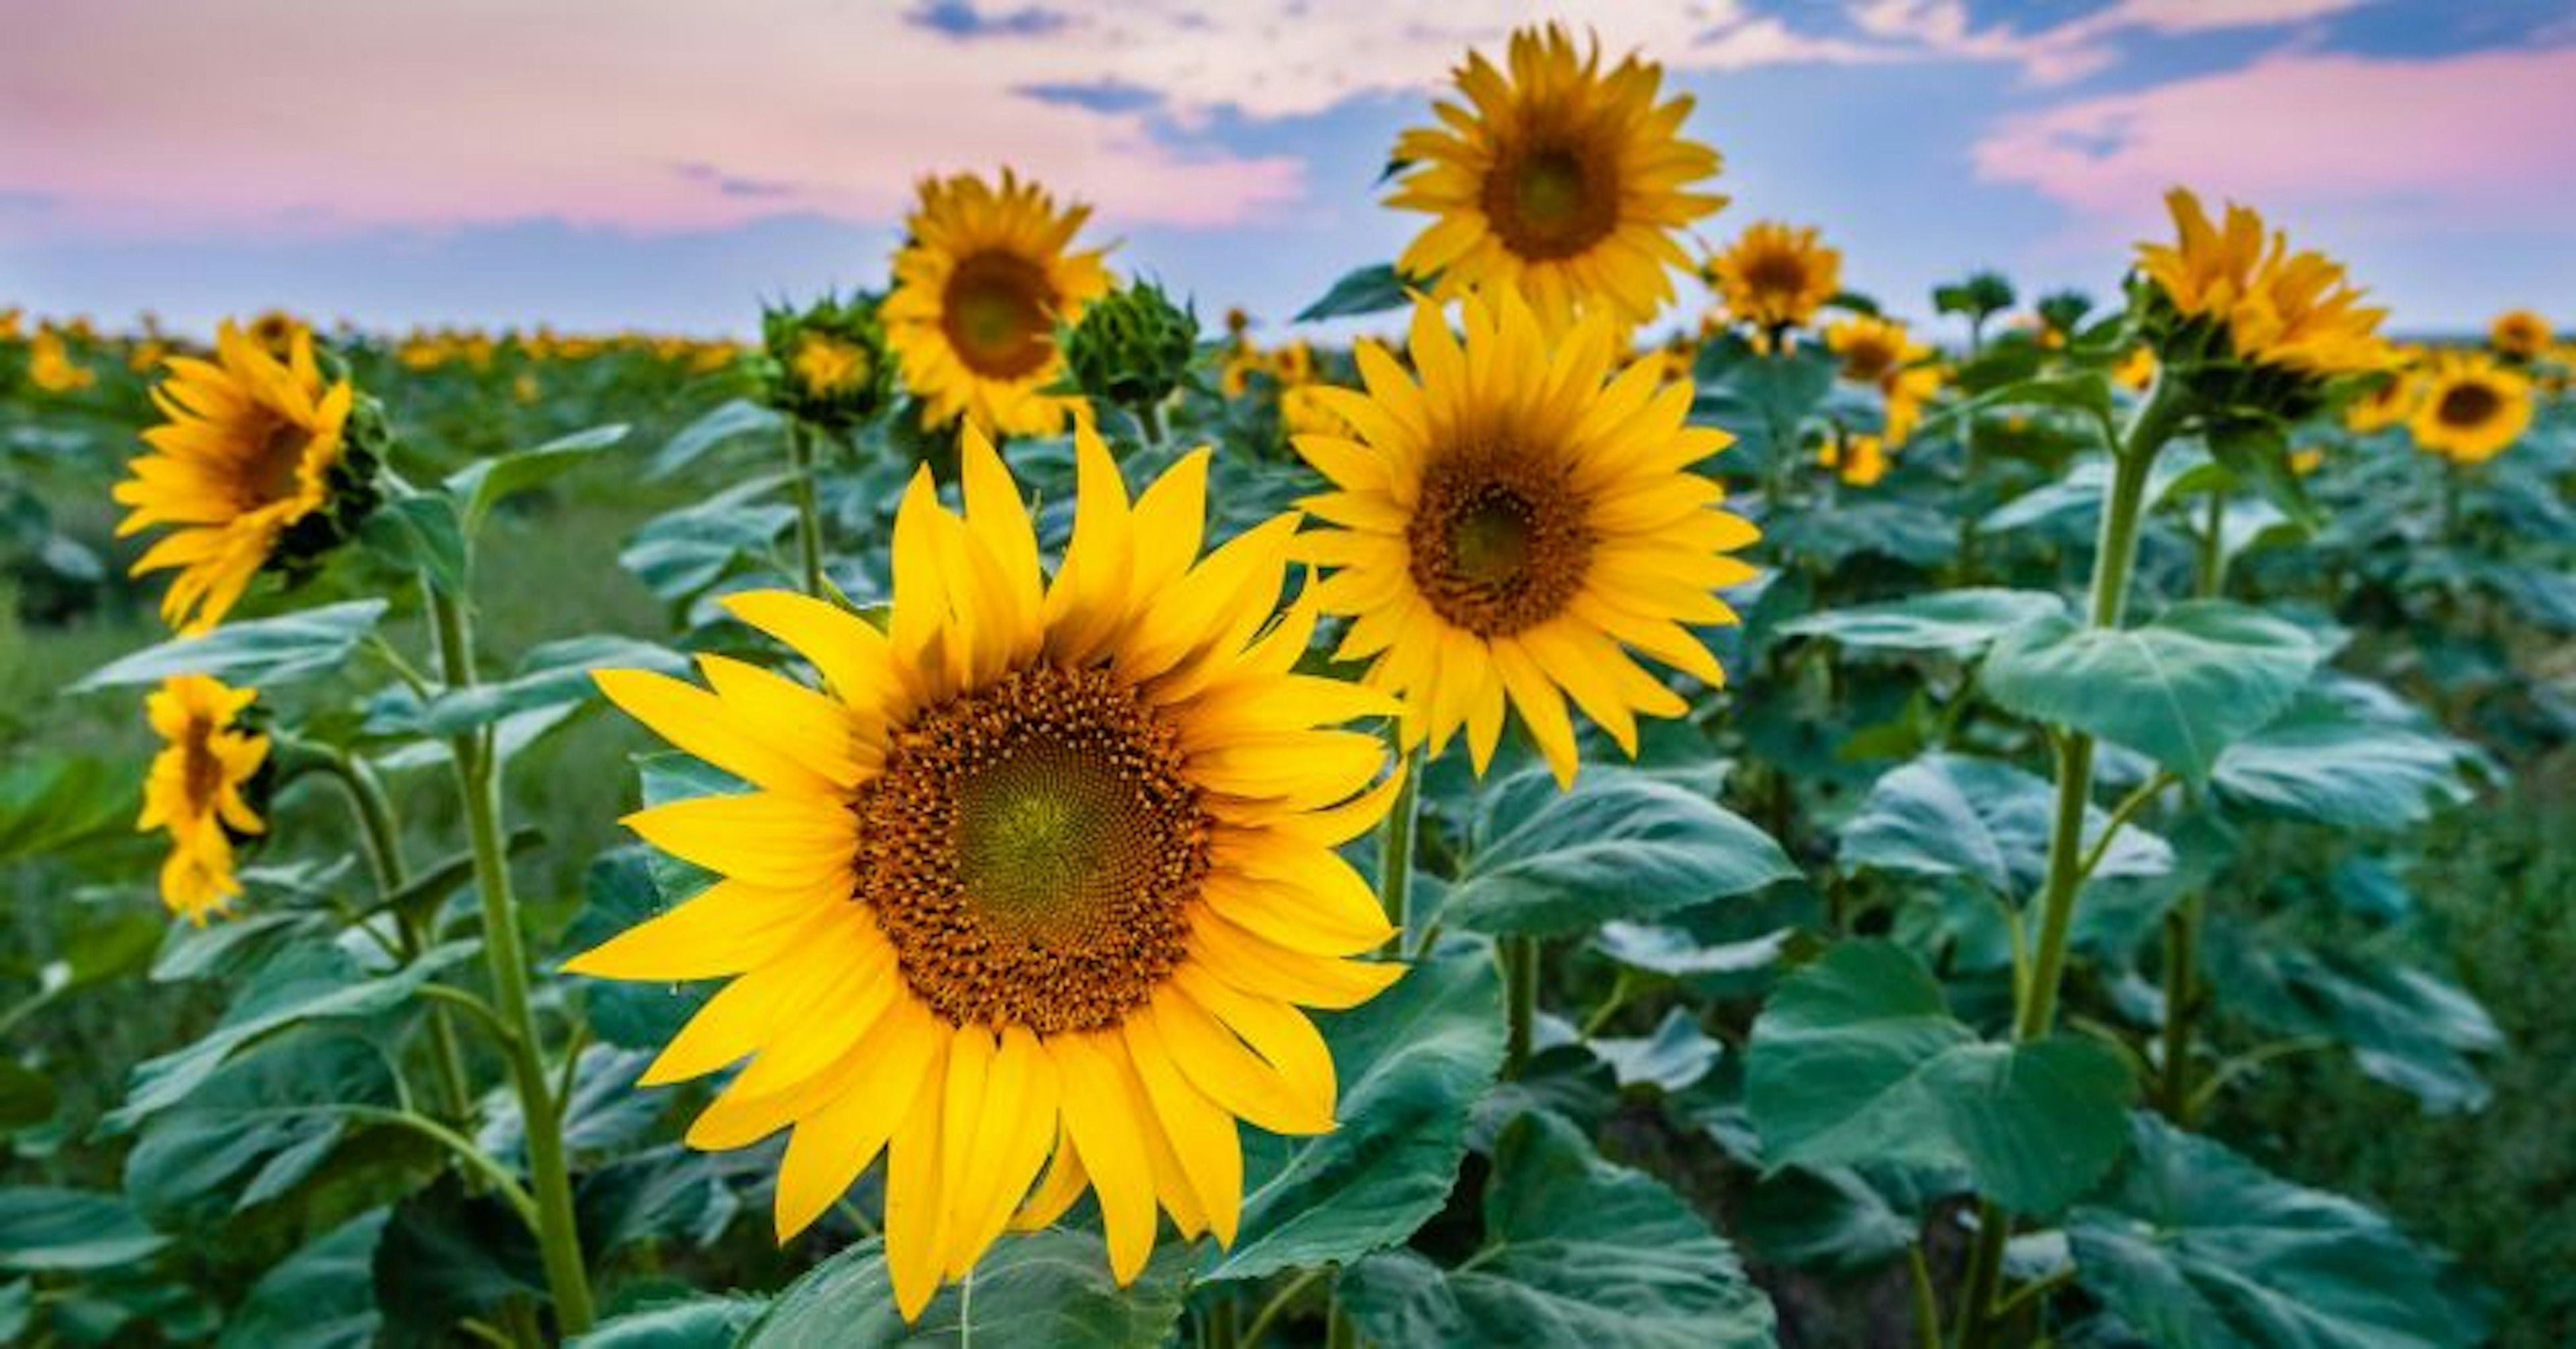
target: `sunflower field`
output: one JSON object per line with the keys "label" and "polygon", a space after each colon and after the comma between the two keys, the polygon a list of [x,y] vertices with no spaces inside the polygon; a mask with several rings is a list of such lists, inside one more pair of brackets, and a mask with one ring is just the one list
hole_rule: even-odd
{"label": "sunflower field", "polygon": [[2552,1345],[2576,1338],[2571,962],[2576,962],[2576,353],[2532,312],[2418,342],[2295,223],[2175,188],[2170,227],[2093,293],[2025,297],[1996,272],[1904,297],[1847,289],[1832,221],[1779,221],[1741,200],[1656,66],[1545,27],[1466,55],[1376,191],[1421,233],[1293,316],[1222,318],[1125,270],[1087,209],[1013,169],[925,178],[885,286],[772,303],[753,342],[539,331],[368,331],[268,313],[202,335],[0,316],[0,1027],[0,1339],[31,1344],[1135,1345]]}

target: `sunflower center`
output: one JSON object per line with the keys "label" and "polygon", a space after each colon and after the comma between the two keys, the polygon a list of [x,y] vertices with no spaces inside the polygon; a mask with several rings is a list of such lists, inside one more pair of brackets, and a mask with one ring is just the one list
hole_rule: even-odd
{"label": "sunflower center", "polygon": [[1854,382],[1869,383],[1878,382],[1895,368],[1898,353],[1890,346],[1874,339],[1864,339],[1850,346],[1844,354],[1845,375]]}
{"label": "sunflower center", "polygon": [[200,718],[191,720],[181,741],[183,766],[183,789],[189,806],[198,813],[211,814],[225,782],[225,768],[211,746],[215,727],[209,722]]}
{"label": "sunflower center", "polygon": [[1176,731],[1107,672],[1039,664],[1015,672],[993,686],[927,710],[899,733],[882,774],[863,787],[856,803],[861,837],[858,892],[895,948],[900,971],[913,993],[951,1024],[1020,1025],[1042,1035],[1100,1030],[1118,1026],[1184,960],[1191,904],[1208,869],[1210,822],[1186,776]]}
{"label": "sunflower center", "polygon": [[1545,260],[1581,254],[1612,232],[1618,224],[1618,182],[1612,158],[1570,136],[1538,139],[1502,150],[1487,176],[1483,192],[1485,215],[1508,248],[1523,258]]}
{"label": "sunflower center", "polygon": [[1410,573],[1417,589],[1444,619],[1479,636],[1505,636],[1538,624],[1560,612],[1580,588],[1589,566],[1594,538],[1585,521],[1584,505],[1558,471],[1509,451],[1462,457],[1437,465],[1427,475],[1407,533]]}
{"label": "sunflower center", "polygon": [[1785,252],[1766,252],[1757,255],[1748,262],[1743,273],[1748,288],[1755,294],[1770,296],[1792,296],[1803,292],[1807,284],[1807,272],[1803,261],[1796,255]]}
{"label": "sunflower center", "polygon": [[257,509],[290,499],[300,493],[300,468],[313,440],[313,433],[288,419],[271,414],[247,441],[253,448],[240,467],[238,486],[245,497],[244,510]]}
{"label": "sunflower center", "polygon": [[975,373],[990,379],[1015,380],[1034,374],[1045,365],[1052,351],[1054,293],[1042,268],[1028,259],[1003,250],[988,250],[965,257],[955,267],[943,292],[942,327],[958,357]]}
{"label": "sunflower center", "polygon": [[2437,406],[2436,414],[2444,424],[2455,427],[2475,427],[2483,424],[2495,415],[2502,405],[2502,399],[2495,390],[2486,384],[2472,382],[2453,385],[2445,391]]}

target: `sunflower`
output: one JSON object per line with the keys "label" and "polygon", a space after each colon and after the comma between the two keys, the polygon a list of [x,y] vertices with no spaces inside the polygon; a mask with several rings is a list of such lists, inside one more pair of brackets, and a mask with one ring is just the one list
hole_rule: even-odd
{"label": "sunflower", "polygon": [[1818,450],[1818,463],[1835,471],[1840,481],[1850,486],[1865,487],[1874,485],[1883,479],[1890,466],[1889,443],[1878,436],[1857,433],[1826,441]]}
{"label": "sunflower", "polygon": [[1072,541],[1047,585],[1022,494],[981,432],[962,435],[963,518],[942,507],[925,468],[898,508],[889,630],[826,603],[783,591],[731,596],[732,614],[797,650],[821,676],[823,691],[735,660],[701,657],[709,689],[648,672],[604,672],[599,681],[612,700],[685,751],[749,782],[755,790],[657,805],[626,820],[648,842],[724,877],[699,897],[571,961],[574,972],[631,980],[732,979],[645,1071],[646,1084],[693,1078],[751,1059],[689,1131],[693,1146],[730,1149],[791,1129],[774,1203],[781,1241],[810,1225],[883,1151],[888,1259],[900,1309],[915,1317],[943,1281],[964,1275],[1006,1226],[1051,1223],[1087,1186],[1099,1195],[1114,1276],[1133,1280],[1153,1247],[1158,1203],[1183,1234],[1234,1238],[1242,1197],[1238,1118],[1275,1134],[1318,1134],[1334,1127],[1334,1065],[1301,1007],[1350,1008],[1387,987],[1401,966],[1349,960],[1392,936],[1369,887],[1334,851],[1380,819],[1395,791],[1379,738],[1332,724],[1392,712],[1390,699],[1355,685],[1293,672],[1318,619],[1311,594],[1271,623],[1294,543],[1295,516],[1272,519],[1199,560],[1209,453],[1188,455],[1132,504],[1103,443],[1080,429]]}
{"label": "sunflower", "polygon": [[922,182],[919,207],[908,220],[909,239],[894,261],[894,288],[881,313],[908,388],[921,400],[924,427],[944,425],[961,418],[992,435],[1052,435],[1064,430],[1073,400],[1046,392],[1064,369],[1054,328],[1078,321],[1084,306],[1110,288],[1100,251],[1068,251],[1090,208],[1076,205],[1059,212],[1049,194],[1005,169],[998,189],[972,174]]}
{"label": "sunflower", "polygon": [[2484,463],[2510,446],[2530,424],[2533,414],[2530,380],[2482,353],[2446,352],[2437,356],[2421,375],[2422,391],[2409,425],[2418,448],[2462,464]]}
{"label": "sunflower", "polygon": [[168,420],[142,436],[154,451],[130,462],[132,476],[114,486],[113,500],[132,508],[116,530],[120,537],[164,524],[181,526],[144,554],[132,567],[133,574],[175,568],[181,572],[162,601],[163,618],[182,633],[201,633],[219,623],[273,553],[285,531],[332,506],[335,468],[342,463],[354,392],[346,380],[325,387],[308,332],[296,332],[284,363],[266,354],[246,332],[227,322],[219,329],[216,364],[184,356],[169,362],[170,376],[152,395]]}
{"label": "sunflower", "polygon": [[1688,469],[1731,443],[1725,432],[1686,424],[1692,386],[1663,382],[1660,359],[1636,358],[1610,379],[1617,342],[1605,316],[1587,317],[1552,347],[1530,307],[1510,292],[1465,300],[1463,345],[1435,301],[1416,304],[1409,345],[1419,384],[1378,344],[1361,340],[1354,354],[1367,391],[1321,388],[1318,395],[1355,430],[1353,436],[1301,435],[1296,448],[1334,487],[1300,504],[1333,527],[1307,535],[1308,557],[1336,570],[1318,589],[1325,611],[1353,616],[1338,658],[1370,660],[1367,682],[1404,698],[1404,739],[1439,751],[1463,724],[1478,773],[1490,762],[1510,702],[1563,783],[1571,783],[1580,764],[1566,698],[1634,755],[1637,715],[1682,716],[1688,704],[1631,660],[1630,648],[1715,685],[1724,678],[1717,661],[1685,625],[1733,623],[1736,615],[1712,592],[1752,577],[1754,569],[1727,554],[1759,536],[1749,523],[1721,509],[1722,487]]}
{"label": "sunflower", "polygon": [[1725,197],[1689,188],[1721,170],[1718,152],[1679,134],[1694,101],[1682,95],[1658,103],[1662,67],[1631,56],[1604,72],[1597,46],[1581,51],[1563,26],[1516,30],[1509,40],[1508,74],[1474,51],[1453,78],[1465,104],[1443,101],[1433,107],[1442,125],[1408,130],[1399,137],[1393,158],[1408,171],[1387,204],[1436,216],[1402,253],[1397,267],[1413,277],[1437,277],[1435,295],[1449,299],[1471,288],[1512,286],[1526,295],[1552,330],[1561,330],[1577,312],[1602,312],[1623,329],[1646,321],[1674,296],[1666,268],[1689,266],[1674,233],[1725,205]]}
{"label": "sunflower", "polygon": [[67,394],[87,389],[96,383],[95,373],[73,358],[61,334],[49,325],[39,329],[29,346],[28,379],[39,389],[50,394]]}
{"label": "sunflower", "polygon": [[1832,324],[1824,335],[1829,350],[1841,359],[1844,378],[1878,388],[1885,401],[1885,447],[1892,449],[1905,443],[1920,420],[1923,406],[1940,386],[1940,370],[1929,362],[1936,353],[1929,345],[1913,340],[1903,322],[1868,316],[1856,316]]}
{"label": "sunflower", "polygon": [[302,319],[282,309],[272,309],[262,313],[252,320],[247,331],[258,347],[280,363],[289,360],[299,335],[309,340],[311,329]]}
{"label": "sunflower", "polygon": [[2382,378],[2364,388],[2344,409],[2343,418],[2346,428],[2356,434],[2367,434],[2407,423],[2413,415],[2421,392],[2421,378],[2411,369],[2399,368],[2390,371]]}
{"label": "sunflower", "polygon": [[2193,193],[2177,187],[2166,198],[2180,238],[2175,245],[2140,244],[2139,267],[2180,317],[2210,323],[2225,335],[2230,352],[2238,360],[2320,378],[2380,370],[2390,362],[2389,348],[2377,331],[2385,310],[2361,305],[2362,293],[2347,282],[2344,267],[2313,251],[2289,252],[2285,234],[2267,232],[2259,213],[2231,203],[2222,229],[2211,222]]}
{"label": "sunflower", "polygon": [[2141,345],[2130,350],[2112,370],[2111,377],[2114,383],[2132,393],[2144,393],[2152,384],[2160,365],[2151,346]]}
{"label": "sunflower", "polygon": [[1711,258],[1705,269],[1710,282],[1719,292],[1730,318],[1770,333],[1804,324],[1840,289],[1840,251],[1821,245],[1815,227],[1794,228],[1781,222],[1755,222],[1727,250]]}
{"label": "sunflower", "polygon": [[2489,343],[2493,350],[2508,358],[2527,361],[2538,357],[2548,350],[2553,339],[2551,327],[2538,313],[2528,309],[2516,309],[2496,317],[2490,328]]}
{"label": "sunflower", "polygon": [[167,830],[173,847],[160,875],[161,898],[171,911],[200,926],[241,891],[233,869],[232,837],[263,833],[264,825],[242,793],[266,761],[270,740],[237,727],[240,714],[258,697],[254,689],[235,690],[208,676],[191,674],[170,677],[145,701],[149,723],[167,744],[150,765],[137,831]]}

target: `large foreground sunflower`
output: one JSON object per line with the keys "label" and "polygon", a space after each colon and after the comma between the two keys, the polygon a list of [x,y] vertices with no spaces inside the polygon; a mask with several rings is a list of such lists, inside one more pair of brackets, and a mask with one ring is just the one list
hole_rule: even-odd
{"label": "large foreground sunflower", "polygon": [[242,793],[266,761],[270,740],[237,727],[239,715],[257,698],[256,690],[230,688],[212,677],[192,674],[169,677],[145,702],[149,723],[166,744],[150,765],[137,831],[166,830],[172,846],[159,878],[165,906],[199,926],[241,892],[233,867],[233,835],[259,835],[265,826]]}
{"label": "large foreground sunflower", "polygon": [[1508,74],[1474,51],[1453,78],[1466,102],[1434,105],[1442,125],[1408,130],[1399,139],[1393,157],[1410,170],[1387,204],[1438,216],[1403,252],[1397,266],[1410,276],[1438,276],[1437,294],[1446,299],[1473,287],[1516,286],[1554,329],[1580,311],[1602,311],[1622,328],[1644,322],[1673,298],[1667,268],[1689,266],[1674,233],[1724,205],[1723,196],[1689,189],[1721,169],[1717,152],[1679,134],[1693,101],[1684,95],[1657,103],[1662,68],[1631,56],[1604,72],[1597,48],[1580,50],[1564,27],[1519,29],[1509,38]]}
{"label": "large foreground sunflower", "polygon": [[221,622],[291,528],[330,509],[355,396],[349,382],[325,384],[308,332],[296,330],[284,362],[270,356],[245,332],[227,321],[218,331],[215,363],[182,356],[169,361],[170,376],[152,395],[168,421],[142,433],[152,452],[130,462],[131,476],[115,485],[113,499],[131,509],[117,529],[120,537],[160,525],[178,526],[134,563],[133,574],[175,568],[180,572],[161,603],[164,620],[183,633],[203,632]]}
{"label": "large foreground sunflower", "polygon": [[2420,391],[2409,426],[2418,448],[2460,463],[2482,463],[2508,449],[2530,424],[2534,412],[2529,378],[2482,353],[2454,351],[2438,354],[2420,374]]}
{"label": "large foreground sunflower", "polygon": [[2267,231],[2261,216],[2248,207],[2229,204],[2222,227],[2211,222],[2194,193],[2177,187],[2166,198],[2179,235],[2176,244],[2140,244],[2139,267],[2176,314],[2213,326],[2237,360],[2320,378],[2384,369],[2391,355],[2378,329],[2386,311],[2362,304],[2362,293],[2348,283],[2344,267],[2313,251],[2290,252],[2285,234]]}
{"label": "large foreground sunflower", "polygon": [[1045,190],[1004,170],[997,188],[972,175],[926,180],[920,186],[920,206],[907,220],[909,238],[893,264],[894,285],[881,314],[908,388],[921,402],[926,427],[959,420],[996,435],[1050,435],[1063,431],[1073,400],[1046,392],[1064,369],[1054,328],[1078,321],[1084,306],[1110,287],[1099,250],[1072,252],[1071,243],[1090,213],[1079,204],[1059,212]]}
{"label": "large foreground sunflower", "polygon": [[1435,302],[1417,304],[1408,345],[1419,383],[1377,344],[1361,340],[1354,354],[1368,391],[1319,390],[1354,435],[1300,435],[1296,448],[1335,488],[1300,504],[1333,527],[1308,535],[1308,556],[1335,570],[1318,590],[1325,610],[1353,617],[1339,657],[1370,660],[1368,681],[1404,698],[1406,738],[1440,749],[1463,725],[1478,772],[1491,760],[1509,701],[1563,783],[1574,779],[1579,760],[1566,698],[1634,754],[1637,715],[1682,716],[1686,701],[1631,660],[1632,649],[1716,685],[1724,677],[1716,660],[1687,626],[1734,622],[1736,616],[1713,592],[1751,577],[1754,569],[1728,554],[1758,537],[1752,525],[1721,509],[1722,487],[1689,469],[1731,443],[1723,431],[1686,424],[1692,386],[1661,381],[1658,357],[1637,358],[1611,378],[1615,339],[1605,320],[1589,317],[1552,348],[1529,307],[1511,294],[1465,301],[1463,344]]}
{"label": "large foreground sunflower", "polygon": [[1841,254],[1820,242],[1817,229],[1767,221],[1754,223],[1726,250],[1708,260],[1705,273],[1719,292],[1730,319],[1769,332],[1809,323],[1819,308],[1839,291]]}
{"label": "large foreground sunflower", "polygon": [[1316,1134],[1334,1127],[1332,1058],[1300,1007],[1351,1008],[1388,986],[1401,967],[1350,960],[1392,935],[1370,889],[1334,849],[1379,820],[1393,794],[1381,740],[1331,725],[1392,710],[1385,697],[1355,685],[1292,672],[1317,622],[1311,595],[1272,622],[1294,541],[1295,517],[1278,518],[1199,558],[1208,452],[1187,457],[1132,504],[1103,444],[1080,430],[1075,525],[1062,565],[1046,579],[1022,496],[984,436],[963,436],[963,519],[942,507],[925,469],[898,510],[889,630],[824,602],[780,591],[733,596],[732,613],[798,651],[822,677],[822,690],[734,660],[701,657],[708,689],[644,671],[602,674],[608,696],[682,749],[749,782],[753,790],[656,806],[627,819],[645,839],[724,878],[695,899],[569,962],[577,973],[634,980],[731,979],[644,1073],[647,1084],[687,1079],[750,1060],[687,1135],[699,1148],[737,1148],[790,1129],[774,1210],[781,1240],[810,1225],[881,1152],[887,1160],[884,1232],[897,1302],[909,1318],[1011,1225],[1052,1222],[1087,1186],[1098,1194],[1114,1276],[1132,1280],[1154,1244],[1157,1204],[1183,1234],[1234,1237],[1243,1182],[1237,1120],[1280,1134]]}

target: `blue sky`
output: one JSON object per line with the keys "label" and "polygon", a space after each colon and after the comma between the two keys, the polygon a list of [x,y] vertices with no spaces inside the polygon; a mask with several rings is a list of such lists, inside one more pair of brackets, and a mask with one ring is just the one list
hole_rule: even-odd
{"label": "blue sky", "polygon": [[2035,290],[2115,287],[2131,240],[2163,230],[2159,192],[2174,181],[2245,199],[2352,265],[2410,331],[2469,326],[2515,303],[2576,316],[2576,0],[2092,0],[2013,4],[1926,0],[1733,0],[1542,7],[1512,1],[1250,0],[1231,5],[1057,0],[760,0],[719,8],[675,0],[386,0],[358,7],[326,0],[99,0],[22,15],[0,65],[0,301],[116,319],[148,307],[189,328],[274,304],[378,326],[441,321],[747,332],[762,298],[879,280],[918,175],[1010,164],[1096,206],[1090,237],[1117,243],[1113,263],[1196,295],[1205,313],[1240,303],[1277,325],[1347,268],[1393,257],[1420,222],[1377,205],[1376,178],[1397,132],[1423,120],[1457,58],[1525,22],[1558,17],[1666,65],[1667,84],[1699,100],[1689,130],[1722,150],[1730,206],[1700,229],[1710,245],[1765,217],[1818,225],[1845,254],[1847,282],[1918,315],[1928,286],[1973,266],[2002,266]]}

